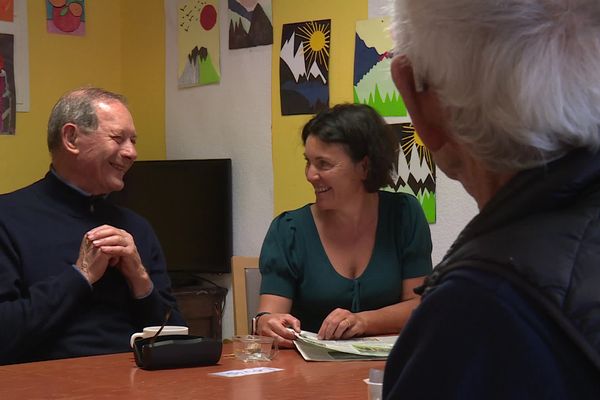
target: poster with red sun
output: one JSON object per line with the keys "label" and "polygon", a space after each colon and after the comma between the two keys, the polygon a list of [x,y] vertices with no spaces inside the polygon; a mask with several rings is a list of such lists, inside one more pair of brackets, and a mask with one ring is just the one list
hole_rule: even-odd
{"label": "poster with red sun", "polygon": [[220,82],[220,58],[219,19],[219,0],[178,0],[177,4],[178,10],[178,88],[185,88],[216,83]]}
{"label": "poster with red sun", "polygon": [[54,33],[81,36],[85,35],[85,0],[46,0],[47,22],[47,31],[50,33]]}

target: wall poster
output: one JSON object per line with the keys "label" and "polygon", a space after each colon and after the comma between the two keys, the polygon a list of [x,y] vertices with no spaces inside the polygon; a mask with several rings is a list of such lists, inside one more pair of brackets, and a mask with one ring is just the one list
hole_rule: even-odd
{"label": "wall poster", "polygon": [[429,223],[435,223],[436,219],[436,167],[430,152],[424,145],[414,127],[410,122],[403,123],[391,124],[389,125],[398,136],[399,140],[399,146],[397,152],[397,159],[394,163],[392,175],[393,185],[387,189],[391,191],[408,193],[414,195],[419,201],[424,211],[426,217]]}
{"label": "wall poster", "polygon": [[14,36],[9,34],[0,34],[0,134],[5,135],[14,135],[16,126],[16,93],[14,69]]}
{"label": "wall poster", "polygon": [[313,114],[329,107],[329,72],[330,42],[331,20],[317,20],[283,25],[280,55],[280,86],[281,108],[282,115]]}
{"label": "wall poster", "polygon": [[178,12],[178,87],[183,88],[218,83],[220,79],[220,44],[218,19],[219,0],[178,0],[177,4]]}
{"label": "wall poster", "polygon": [[85,11],[85,0],[46,0],[47,28],[47,32],[52,33],[63,34],[77,36],[83,36],[85,33],[85,22],[86,18]]}
{"label": "wall poster", "polygon": [[16,117],[15,112],[29,112],[29,59],[27,9],[27,1],[0,0],[0,32],[1,36],[0,43],[0,113],[2,124],[0,131],[4,134],[16,134]]}
{"label": "wall poster", "polygon": [[0,0],[0,21],[2,21],[13,22],[14,4],[14,0]]}
{"label": "wall poster", "polygon": [[229,49],[236,49],[253,47],[263,45],[269,45],[273,43],[272,10],[272,0],[228,0],[229,22]]}
{"label": "wall poster", "polygon": [[354,103],[368,104],[374,108],[383,116],[408,116],[407,111],[403,101],[391,78],[390,68],[393,55],[392,52],[394,45],[387,29],[390,23],[390,18],[377,18],[367,20],[357,21],[356,26],[354,66]]}

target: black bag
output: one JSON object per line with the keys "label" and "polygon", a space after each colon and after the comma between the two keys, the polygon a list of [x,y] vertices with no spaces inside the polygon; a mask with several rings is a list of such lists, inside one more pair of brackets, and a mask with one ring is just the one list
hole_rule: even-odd
{"label": "black bag", "polygon": [[139,339],[134,342],[133,350],[137,366],[143,369],[150,370],[201,366],[217,364],[221,356],[222,348],[222,343],[216,340],[199,336],[187,335],[165,335],[162,336]]}

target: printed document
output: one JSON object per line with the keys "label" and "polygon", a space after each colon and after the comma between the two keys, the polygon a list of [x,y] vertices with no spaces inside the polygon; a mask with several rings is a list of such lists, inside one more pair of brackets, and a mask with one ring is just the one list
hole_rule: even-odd
{"label": "printed document", "polygon": [[365,360],[386,360],[398,336],[379,336],[355,338],[342,340],[324,340],[318,339],[316,333],[305,331],[301,331],[296,337],[294,343],[296,347],[305,360],[310,361],[342,361]]}

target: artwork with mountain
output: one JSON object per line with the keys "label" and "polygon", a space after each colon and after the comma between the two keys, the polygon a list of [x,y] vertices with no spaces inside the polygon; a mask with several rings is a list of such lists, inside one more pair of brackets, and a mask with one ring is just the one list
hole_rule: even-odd
{"label": "artwork with mountain", "polygon": [[424,145],[414,127],[411,123],[402,123],[389,125],[399,138],[399,145],[397,151],[397,157],[394,162],[393,169],[391,176],[393,184],[386,189],[392,191],[409,193],[415,196],[419,201],[424,211],[426,217],[429,223],[434,223],[436,219],[436,167],[430,152]]}
{"label": "artwork with mountain", "polygon": [[194,47],[188,55],[187,62],[182,73],[178,78],[179,87],[187,87],[207,84],[217,82],[219,81],[219,75],[215,69],[207,49],[204,47]]}
{"label": "artwork with mountain", "polygon": [[219,4],[218,0],[178,0],[178,87],[183,88],[216,83],[220,82],[219,34],[218,15]]}
{"label": "artwork with mountain", "polygon": [[391,78],[390,68],[392,59],[393,42],[388,33],[389,18],[379,18],[360,21],[356,22],[354,73],[354,103],[368,104],[374,108],[383,116],[408,116],[407,111],[403,101]]}
{"label": "artwork with mountain", "polygon": [[272,10],[272,4],[271,0],[228,0],[229,24],[229,49],[236,49],[252,47],[264,45],[269,45],[273,43]]}
{"label": "artwork with mountain", "polygon": [[329,107],[329,85],[328,74],[330,51],[330,42],[331,20],[319,20],[299,23],[284,24],[282,28],[282,37],[280,55],[280,87],[281,109],[282,115],[314,114]]}

